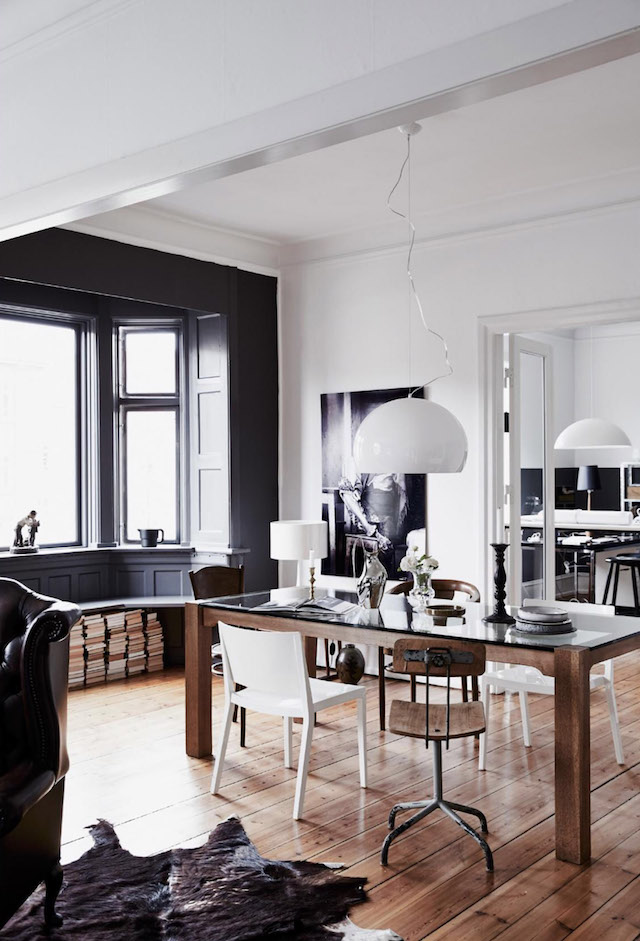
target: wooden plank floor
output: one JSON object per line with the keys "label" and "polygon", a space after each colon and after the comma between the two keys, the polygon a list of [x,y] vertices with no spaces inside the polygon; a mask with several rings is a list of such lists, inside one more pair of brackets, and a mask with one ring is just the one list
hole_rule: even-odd
{"label": "wooden plank floor", "polygon": [[[592,696],[592,786],[593,858],[589,867],[557,862],[554,853],[553,783],[554,779],[553,697],[531,697],[534,748],[524,749],[516,697],[493,696],[487,772],[477,771],[477,744],[471,739],[452,742],[444,757],[444,794],[454,801],[478,805],[488,817],[496,873],[487,875],[479,847],[442,814],[434,814],[392,845],[388,869],[378,864],[389,809],[395,801],[422,799],[431,792],[431,756],[422,742],[378,732],[376,679],[367,678],[369,789],[359,789],[354,706],[348,705],[323,714],[314,735],[304,821],[291,820],[295,771],[284,769],[280,720],[249,714],[246,749],[240,751],[238,726],[234,726],[220,796],[209,795],[211,761],[188,758],[184,752],[184,680],[179,669],[70,693],[69,720],[71,767],[67,780],[63,837],[63,863],[76,857],[91,844],[84,828],[100,817],[113,821],[124,846],[137,855],[203,842],[210,829],[231,813],[238,814],[263,856],[343,862],[347,873],[368,876],[370,901],[352,913],[361,927],[393,928],[408,941],[423,939],[553,941],[573,937],[582,941],[630,941],[640,938],[640,653],[616,661],[616,689],[627,765],[616,765],[603,692]],[[387,699],[408,697],[408,683],[389,681]],[[222,681],[214,679],[214,712],[219,724],[222,704]],[[294,763],[299,745],[299,726],[294,730]],[[434,702],[443,693],[434,689]]]}

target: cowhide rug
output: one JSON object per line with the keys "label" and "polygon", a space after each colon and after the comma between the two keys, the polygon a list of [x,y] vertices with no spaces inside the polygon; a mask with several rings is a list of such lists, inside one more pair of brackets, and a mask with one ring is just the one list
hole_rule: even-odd
{"label": "cowhide rug", "polygon": [[43,923],[41,890],[29,900],[0,933],[0,938],[15,941],[185,941],[243,941],[251,939],[278,941],[403,941],[393,931],[368,931],[357,928],[347,917],[351,907],[365,900],[364,878],[339,876],[333,867],[302,861],[273,861],[262,858],[237,818],[231,818],[216,826],[203,846],[192,849],[176,849],[148,857],[135,857],[121,847],[112,825],[103,821],[90,828],[95,845],[79,859],[65,867],[63,887],[56,910],[65,919],[61,927],[47,931]]}

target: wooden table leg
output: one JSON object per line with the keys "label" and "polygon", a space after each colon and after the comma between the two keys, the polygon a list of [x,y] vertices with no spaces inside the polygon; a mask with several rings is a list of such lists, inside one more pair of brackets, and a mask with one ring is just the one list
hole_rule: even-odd
{"label": "wooden table leg", "polygon": [[[317,637],[303,636],[305,658],[309,677],[314,678],[317,676]],[[304,721],[300,718],[295,718],[293,723],[300,724]],[[317,712],[314,716],[314,725],[317,724]]]}
{"label": "wooden table leg", "polygon": [[558,859],[578,864],[589,862],[591,852],[590,791],[590,713],[589,652],[585,647],[558,647],[554,653],[555,677],[555,799],[556,855]]}
{"label": "wooden table leg", "polygon": [[315,678],[317,674],[317,638],[306,636],[304,638],[304,646],[306,663],[309,677]]}
{"label": "wooden table leg", "polygon": [[204,625],[204,608],[196,603],[188,602],[185,606],[185,691],[186,713],[186,751],[189,756],[198,758],[209,756],[212,752],[212,706],[211,683],[211,659],[212,627]]}

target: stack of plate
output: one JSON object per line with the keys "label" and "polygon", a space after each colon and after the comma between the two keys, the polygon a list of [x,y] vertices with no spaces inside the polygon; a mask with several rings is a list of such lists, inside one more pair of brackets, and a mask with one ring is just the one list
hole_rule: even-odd
{"label": "stack of plate", "polygon": [[516,628],[519,632],[539,635],[568,633],[575,630],[570,618],[565,610],[560,608],[541,606],[528,606],[519,608],[516,619]]}

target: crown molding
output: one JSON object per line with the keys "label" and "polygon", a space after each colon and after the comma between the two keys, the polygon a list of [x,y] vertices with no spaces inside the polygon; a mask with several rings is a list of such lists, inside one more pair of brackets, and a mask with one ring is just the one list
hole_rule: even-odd
{"label": "crown molding", "polygon": [[[640,166],[621,173],[508,196],[499,200],[454,208],[445,212],[419,215],[413,219],[418,234],[414,247],[452,244],[465,241],[499,237],[505,234],[571,223],[581,219],[606,215],[640,207]],[[372,257],[407,252],[406,231],[390,236],[391,223],[373,228],[361,229],[283,245],[280,254],[281,270],[306,265],[338,263],[343,260],[361,257]],[[596,201],[592,195],[600,186],[600,198]]]}
{"label": "crown molding", "polygon": [[63,38],[86,28],[108,20],[132,5],[137,4],[140,0],[93,0],[95,1],[4,47],[0,47],[0,64],[7,62],[38,49],[57,42]]}
{"label": "crown molding", "polygon": [[[407,252],[406,232],[400,233],[394,221],[376,228],[359,229],[311,240],[286,243],[203,222],[144,203],[61,226],[71,230],[163,251],[273,275],[283,270],[310,265],[332,264],[360,258],[380,257]],[[500,200],[461,207],[437,214],[418,216],[414,221],[418,232],[424,232],[415,241],[415,247],[447,245],[499,237],[507,234],[559,226],[640,208],[640,167],[625,172],[598,179],[576,181],[576,186],[571,184],[510,196]],[[598,185],[611,196],[620,198],[588,205],[574,203],[579,194],[591,194]],[[539,212],[544,205],[549,211]]]}
{"label": "crown molding", "polygon": [[137,205],[65,225],[62,228],[162,251],[275,276],[279,271],[280,248],[277,242],[243,233],[231,229],[204,224],[184,216],[147,206]]}

